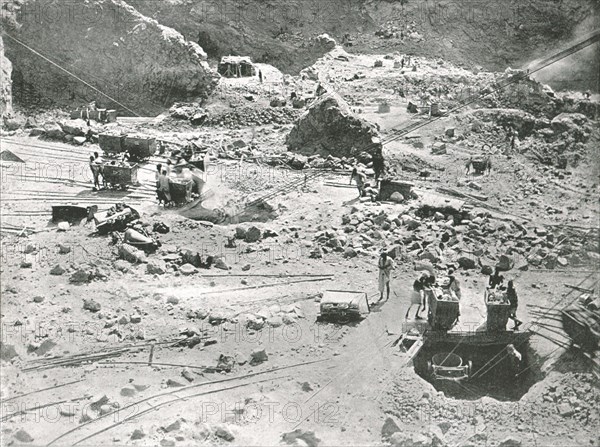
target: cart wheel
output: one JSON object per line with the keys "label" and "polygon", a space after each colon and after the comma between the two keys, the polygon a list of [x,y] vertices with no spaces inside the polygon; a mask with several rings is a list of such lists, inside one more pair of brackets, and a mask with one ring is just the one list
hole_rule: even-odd
{"label": "cart wheel", "polygon": [[350,318],[347,314],[346,316],[340,317],[337,318],[337,322],[341,324],[347,324],[350,320]]}
{"label": "cart wheel", "polygon": [[472,361],[470,361],[468,362],[467,373],[467,377],[469,377],[470,379],[472,372]]}

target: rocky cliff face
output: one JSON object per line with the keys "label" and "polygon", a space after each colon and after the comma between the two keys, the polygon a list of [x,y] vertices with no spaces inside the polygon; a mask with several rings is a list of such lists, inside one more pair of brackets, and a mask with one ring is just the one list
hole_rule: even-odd
{"label": "rocky cliff face", "polygon": [[354,115],[346,102],[337,93],[330,93],[325,95],[310,106],[308,110],[298,119],[287,138],[286,143],[289,149],[305,155],[319,154],[324,156],[331,155],[338,157],[350,157],[363,158],[359,155],[364,152],[371,155],[374,169],[379,173],[383,173],[383,165],[382,146],[376,126]]}
{"label": "rocky cliff face", "polygon": [[140,14],[134,8],[119,0],[95,0],[87,2],[49,2],[45,0],[29,0],[22,5],[16,17],[19,26],[12,34],[22,43],[7,41],[7,55],[14,62],[13,87],[16,100],[31,106],[44,97],[56,106],[72,106],[94,101],[100,106],[117,109],[126,114],[151,115],[159,113],[176,101],[191,101],[207,97],[216,85],[219,76],[207,65],[205,53],[198,44],[186,41],[180,33]]}
{"label": "rocky cliff face", "polygon": [[12,64],[5,56],[4,51],[4,45],[2,37],[0,35],[0,117],[12,114],[12,80],[11,82]]}

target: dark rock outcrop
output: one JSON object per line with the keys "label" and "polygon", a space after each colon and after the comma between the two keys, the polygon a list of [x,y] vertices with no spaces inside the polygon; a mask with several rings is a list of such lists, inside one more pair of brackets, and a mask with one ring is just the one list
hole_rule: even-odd
{"label": "dark rock outcrop", "polygon": [[[213,91],[219,77],[208,65],[205,53],[199,45],[185,40],[180,33],[145,16],[121,0],[96,0],[85,2],[51,2],[47,0],[32,0],[21,5],[15,21],[20,24],[12,33],[17,39],[75,75],[71,76],[12,40],[5,41],[7,55],[13,62],[13,95],[28,105],[35,105],[36,101],[48,100],[58,106],[76,106],[95,100],[98,106],[117,109],[123,114],[151,115],[159,113],[176,101],[192,101],[206,97]],[[81,79],[95,88],[90,87],[75,77]]]}
{"label": "dark rock outcrop", "polygon": [[382,152],[383,146],[376,126],[354,115],[349,106],[337,93],[327,93],[312,104],[309,108],[296,122],[286,140],[289,149],[305,155],[332,155],[336,157],[357,157],[363,152],[370,154],[373,160],[373,167],[377,173],[382,173],[384,165]]}

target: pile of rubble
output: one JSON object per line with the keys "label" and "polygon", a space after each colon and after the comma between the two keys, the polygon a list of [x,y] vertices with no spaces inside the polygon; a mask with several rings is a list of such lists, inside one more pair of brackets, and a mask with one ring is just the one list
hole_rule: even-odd
{"label": "pile of rubble", "polygon": [[383,172],[384,163],[382,153],[383,148],[377,126],[370,123],[354,115],[349,105],[336,93],[331,92],[314,102],[304,114],[297,121],[286,139],[286,144],[290,150],[306,155],[313,155],[317,154],[325,156],[331,155],[339,157],[357,157],[364,152],[369,154],[373,162],[373,167],[376,172]]}
{"label": "pile of rubble", "polygon": [[567,165],[576,166],[580,160],[585,154],[585,144],[589,141],[592,131],[592,129],[586,116],[578,113],[562,113],[551,120],[547,126],[540,129],[536,132],[536,138],[529,139],[523,142],[522,151],[534,155],[537,159],[546,164],[566,168]]}
{"label": "pile of rubble", "polygon": [[320,258],[323,253],[338,252],[346,258],[375,255],[385,248],[393,258],[400,256],[416,261],[429,263],[440,268],[452,266],[468,270],[476,269],[487,275],[496,267],[504,271],[514,269],[527,270],[529,265],[551,269],[583,264],[600,259],[599,250],[593,236],[573,231],[556,234],[543,228],[530,228],[515,222],[496,221],[485,211],[476,212],[466,207],[460,212],[437,211],[416,204],[403,207],[400,213],[379,205],[353,207],[352,212],[343,216],[341,226],[329,228],[318,227],[314,237],[315,243],[311,257]]}
{"label": "pile of rubble", "polygon": [[262,109],[251,107],[239,107],[229,112],[217,115],[211,115],[206,118],[205,125],[210,126],[217,126],[229,128],[236,128],[274,124],[283,125],[292,123],[302,114],[299,110],[287,107],[282,107]]}

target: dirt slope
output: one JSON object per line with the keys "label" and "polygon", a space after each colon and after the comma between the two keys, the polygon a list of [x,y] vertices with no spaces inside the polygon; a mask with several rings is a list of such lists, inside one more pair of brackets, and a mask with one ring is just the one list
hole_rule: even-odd
{"label": "dirt slope", "polygon": [[[319,2],[299,0],[284,1],[278,0],[265,1],[253,0],[242,3],[233,1],[196,3],[171,0],[160,2],[130,0],[131,4],[144,14],[178,30],[189,40],[197,41],[214,58],[229,54],[247,54],[257,61],[272,63],[284,72],[295,73],[319,56],[306,40],[326,31],[341,43],[345,34],[349,33],[353,44],[346,49],[356,53],[382,53],[394,51],[428,57],[443,57],[448,61],[472,66],[479,65],[488,70],[503,70],[508,66],[519,67],[596,28],[598,21],[598,3],[593,1],[568,0],[560,2],[543,0],[509,1],[496,2],[486,1],[474,3],[466,0],[433,2],[365,0]],[[597,88],[598,70],[598,46],[591,57],[576,59],[577,65],[571,69],[576,78],[573,85],[562,78],[558,79],[562,88]],[[376,37],[374,32],[381,29],[393,30],[397,34],[389,38]]]}
{"label": "dirt slope", "polygon": [[[39,53],[35,54],[13,39],[6,38],[7,56],[13,63],[13,78],[14,94],[21,103],[35,105],[41,96],[60,106],[71,106],[95,100],[102,106],[127,110],[131,114],[157,114],[176,100],[192,100],[205,97],[213,90],[218,76],[207,66],[205,53],[197,44],[187,41],[177,32],[143,16],[127,4],[118,0],[100,0],[83,4],[55,3],[34,0],[23,4],[17,16],[18,28],[10,32],[12,36]],[[48,58],[84,81],[87,85],[71,76],[43,58]],[[104,93],[98,93],[90,85]]]}
{"label": "dirt slope", "polygon": [[0,35],[0,108],[0,116],[3,116],[12,112],[12,84],[11,80],[12,66],[11,62],[5,57],[4,50],[4,45],[2,37]]}

